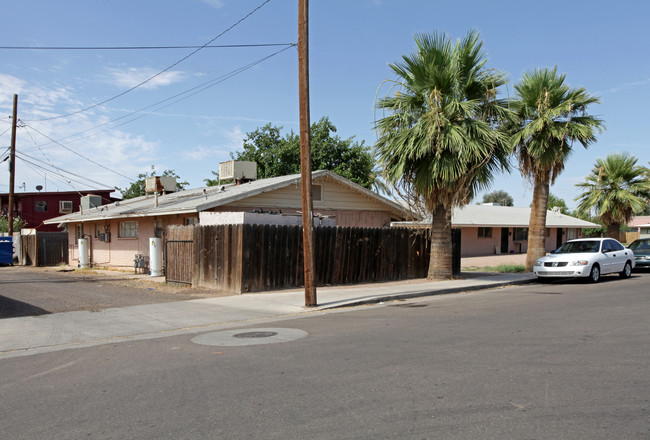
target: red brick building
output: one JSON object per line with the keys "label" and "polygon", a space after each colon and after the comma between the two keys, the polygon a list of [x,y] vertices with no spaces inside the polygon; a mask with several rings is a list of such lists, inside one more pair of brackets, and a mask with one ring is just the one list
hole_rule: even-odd
{"label": "red brick building", "polygon": [[[78,211],[80,206],[82,196],[91,195],[99,196],[96,200],[101,199],[101,205],[109,204],[119,199],[110,197],[110,194],[116,190],[113,189],[106,189],[102,190],[92,190],[53,192],[16,192],[14,195],[14,209],[13,213],[14,217],[19,217],[26,222],[24,228],[34,228],[40,231],[48,231],[55,232],[61,230],[54,224],[45,225],[43,222],[52,218]],[[9,206],[9,193],[0,193],[0,215],[7,215]]]}

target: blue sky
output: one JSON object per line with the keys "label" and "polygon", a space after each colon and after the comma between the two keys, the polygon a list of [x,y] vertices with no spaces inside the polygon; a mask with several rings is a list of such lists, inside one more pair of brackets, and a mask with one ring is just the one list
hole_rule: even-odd
{"label": "blue sky", "polygon": [[[127,186],[139,173],[150,171],[152,163],[158,170],[173,169],[193,187],[199,187],[231,152],[239,150],[247,133],[269,122],[298,132],[297,49],[289,48],[219,83],[220,78],[284,49],[284,46],[245,48],[204,48],[183,61],[194,49],[120,51],[94,50],[0,50],[0,154],[10,145],[10,119],[13,94],[19,94],[18,117],[26,126],[18,129],[16,190],[34,191],[36,185],[46,185],[48,191]],[[392,75],[387,65],[414,50],[413,35],[422,32],[445,32],[456,40],[472,29],[480,30],[489,58],[488,66],[504,71],[512,87],[526,70],[557,65],[572,87],[584,87],[603,101],[589,110],[605,121],[607,129],[587,151],[578,145],[551,191],[574,208],[575,184],[583,180],[598,158],[614,152],[630,152],[646,165],[650,159],[650,127],[646,102],[650,102],[650,37],[647,31],[650,6],[644,1],[453,2],[368,0],[311,0],[310,5],[310,77],[312,122],[327,115],[338,128],[338,135],[374,145],[375,98],[387,90],[379,86]],[[219,35],[256,8],[263,0],[149,0],[87,0],[69,1],[23,0],[4,3],[0,16],[3,27],[0,46],[201,46]],[[297,43],[297,0],[272,0],[212,43],[221,45],[236,44]],[[532,199],[532,185],[514,172],[496,178],[490,190],[503,189],[512,195],[517,206],[528,206]],[[146,84],[105,103],[72,116],[59,117],[111,99],[173,65]],[[203,85],[214,85],[195,94],[177,102],[171,97]],[[0,166],[0,192],[8,191],[8,166]],[[76,175],[51,170],[50,164]]]}

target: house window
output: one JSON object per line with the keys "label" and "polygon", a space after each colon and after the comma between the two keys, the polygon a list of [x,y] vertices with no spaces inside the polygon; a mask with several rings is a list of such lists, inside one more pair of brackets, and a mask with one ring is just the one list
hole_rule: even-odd
{"label": "house window", "polygon": [[184,224],[187,225],[199,225],[199,218],[197,217],[188,217],[190,218],[185,218]]}
{"label": "house window", "polygon": [[492,228],[488,227],[479,227],[478,230],[478,238],[492,238]]}
{"label": "house window", "polygon": [[47,201],[35,201],[35,211],[40,212],[47,212]]}
{"label": "house window", "polygon": [[516,241],[526,241],[528,238],[528,228],[513,228],[513,240]]}
{"label": "house window", "polygon": [[322,201],[322,185],[312,185],[312,200],[315,201]]}
{"label": "house window", "polygon": [[127,221],[125,222],[120,222],[119,233],[120,238],[138,238],[138,221]]}

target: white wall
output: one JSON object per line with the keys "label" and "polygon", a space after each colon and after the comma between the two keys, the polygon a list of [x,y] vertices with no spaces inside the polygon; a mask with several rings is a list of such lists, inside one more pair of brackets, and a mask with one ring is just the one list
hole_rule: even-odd
{"label": "white wall", "polygon": [[[286,215],[263,213],[239,212],[199,212],[199,224],[203,226],[210,225],[233,224],[252,224],[285,225],[291,225],[298,226],[302,225],[302,216],[298,215]],[[314,226],[336,226],[336,219],[332,218],[314,218]]]}

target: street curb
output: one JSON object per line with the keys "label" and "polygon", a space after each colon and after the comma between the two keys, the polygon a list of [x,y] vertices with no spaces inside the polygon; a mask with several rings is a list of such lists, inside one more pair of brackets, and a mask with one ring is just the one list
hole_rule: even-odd
{"label": "street curb", "polygon": [[475,291],[484,290],[509,286],[529,284],[537,281],[536,278],[521,280],[500,282],[488,285],[481,285],[458,287],[435,290],[430,289],[412,292],[389,294],[366,299],[353,300],[339,304],[332,305],[318,306],[313,310],[328,310],[374,304],[391,301],[411,299],[432,296]]}

